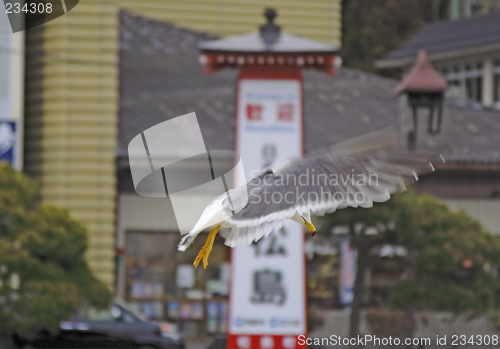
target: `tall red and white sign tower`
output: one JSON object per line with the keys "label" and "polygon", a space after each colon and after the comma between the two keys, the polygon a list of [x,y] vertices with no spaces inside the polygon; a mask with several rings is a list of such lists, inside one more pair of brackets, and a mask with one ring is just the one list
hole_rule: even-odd
{"label": "tall red and white sign tower", "polygon": [[[263,168],[278,159],[303,155],[303,117],[302,68],[315,68],[334,75],[338,58],[336,48],[327,45],[281,32],[280,27],[273,23],[277,13],[269,8],[265,14],[268,22],[260,27],[260,32],[203,43],[201,47],[202,53],[200,60],[205,67],[205,72],[210,73],[223,68],[240,68],[237,85],[236,104],[235,150],[240,154],[245,170],[245,177],[250,180]],[[232,251],[231,257],[232,269],[228,334],[228,349],[253,349],[294,348],[299,347],[297,337],[306,334],[306,292],[303,226],[292,223],[279,231],[274,231],[269,237],[249,246],[237,246]]]}

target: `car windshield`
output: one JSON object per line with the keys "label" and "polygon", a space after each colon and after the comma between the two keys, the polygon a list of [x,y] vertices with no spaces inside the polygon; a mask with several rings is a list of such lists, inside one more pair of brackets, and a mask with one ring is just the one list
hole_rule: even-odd
{"label": "car windshield", "polygon": [[114,303],[126,309],[126,311],[130,313],[137,318],[142,321],[147,321],[142,315],[138,309],[136,309],[133,305],[126,302],[122,300],[115,300]]}
{"label": "car windshield", "polygon": [[80,308],[76,316],[76,320],[83,321],[116,321],[120,319],[125,322],[130,323],[135,322],[138,320],[146,321],[142,317],[129,308],[134,308],[129,306],[124,302],[116,303],[115,302],[104,308],[99,308],[94,306],[86,305]]}
{"label": "car windshield", "polygon": [[114,305],[111,306],[103,309],[94,307],[88,307],[86,314],[86,319],[90,321],[113,321],[120,316],[115,316],[117,307]]}

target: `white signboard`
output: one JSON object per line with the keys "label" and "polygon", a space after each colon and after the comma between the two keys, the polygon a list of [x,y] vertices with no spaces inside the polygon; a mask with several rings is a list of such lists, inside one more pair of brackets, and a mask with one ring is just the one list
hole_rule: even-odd
{"label": "white signboard", "polygon": [[[306,333],[305,300],[304,232],[301,225],[291,222],[280,231],[275,231],[269,236],[250,246],[237,246],[232,251],[232,278],[230,300],[230,316],[229,333],[234,339],[235,347],[244,347],[246,342],[250,347],[266,347],[271,348],[292,347],[296,346],[296,336]],[[301,82],[297,80],[272,80],[240,79],[239,84],[236,150],[241,156],[248,179],[255,177],[257,171],[276,160],[283,158],[302,156],[302,109]],[[260,337],[265,343],[253,343],[256,335],[265,335]],[[279,335],[283,343],[272,343]]]}

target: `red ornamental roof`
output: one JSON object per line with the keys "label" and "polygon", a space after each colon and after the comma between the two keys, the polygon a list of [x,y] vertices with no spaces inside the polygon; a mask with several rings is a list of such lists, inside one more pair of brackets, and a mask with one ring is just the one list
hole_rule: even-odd
{"label": "red ornamental roof", "polygon": [[199,58],[199,62],[204,68],[205,73],[209,74],[221,69],[228,68],[240,68],[244,66],[266,67],[295,66],[301,68],[313,68],[324,71],[330,74],[334,75],[339,67],[341,63],[340,57],[335,54],[297,54],[289,53],[285,54],[265,53],[229,53],[221,52],[217,53],[211,52],[204,52]]}
{"label": "red ornamental roof", "polygon": [[428,60],[426,52],[422,50],[419,53],[416,62],[410,71],[396,88],[396,93],[411,92],[441,92],[447,89],[448,85],[444,79],[434,68]]}
{"label": "red ornamental roof", "polygon": [[252,66],[297,66],[301,68],[313,68],[325,71],[331,74],[335,74],[336,70],[340,65],[340,59],[337,48],[308,39],[285,33],[280,34],[275,43],[267,45],[259,33],[252,33],[244,35],[216,40],[214,41],[204,42],[199,45],[202,52],[200,58],[200,62],[204,67],[205,73],[210,73],[225,68],[240,68],[247,65]]}
{"label": "red ornamental roof", "polygon": [[334,75],[341,62],[337,48],[305,38],[282,32],[281,27],[274,23],[277,13],[275,9],[267,8],[264,14],[268,22],[260,26],[260,32],[248,34],[201,43],[199,46],[201,50],[200,62],[204,67],[205,73],[211,73],[222,68],[240,68],[244,66],[253,67],[260,67],[264,70],[270,67],[283,67],[316,68]]}

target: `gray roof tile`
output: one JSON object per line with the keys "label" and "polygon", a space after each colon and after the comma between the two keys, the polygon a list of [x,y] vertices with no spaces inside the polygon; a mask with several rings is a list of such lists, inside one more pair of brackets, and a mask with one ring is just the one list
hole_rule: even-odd
{"label": "gray roof tile", "polygon": [[[235,92],[237,71],[227,70],[210,75],[204,75],[198,61],[199,50],[198,43],[213,38],[207,34],[179,28],[165,23],[143,18],[122,12],[121,17],[120,56],[120,95],[118,155],[126,157],[128,142],[140,132],[165,120],[191,112],[196,112],[205,142],[209,149],[232,149],[234,142]],[[305,150],[308,151],[388,126],[399,127],[398,97],[394,93],[396,81],[342,67],[335,77],[313,70],[304,70],[304,136]],[[500,162],[500,111],[482,109],[477,105],[448,99],[445,107],[442,133],[434,137],[425,135],[424,122],[420,123],[421,127],[419,144],[431,147],[445,147],[447,161],[480,162]]]}
{"label": "gray roof tile", "polygon": [[496,12],[491,14],[479,16],[475,16],[461,19],[424,25],[422,28],[413,38],[400,48],[388,54],[382,61],[402,58],[413,57],[417,54],[419,50],[425,49],[429,54],[475,48],[482,46],[493,45],[500,45],[500,12]]}

